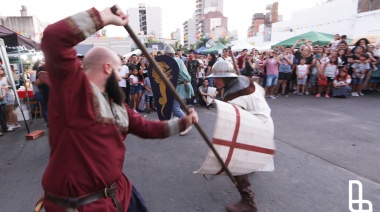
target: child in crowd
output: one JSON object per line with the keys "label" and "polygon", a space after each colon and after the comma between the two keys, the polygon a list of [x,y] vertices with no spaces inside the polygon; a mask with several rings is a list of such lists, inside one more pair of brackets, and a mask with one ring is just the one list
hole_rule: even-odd
{"label": "child in crowd", "polygon": [[[297,81],[297,95],[302,96],[305,91],[306,86],[307,76],[309,72],[309,65],[305,64],[306,62],[306,58],[301,58],[300,61],[300,65],[297,65],[296,69]],[[300,88],[301,86],[301,90],[300,92]]]}
{"label": "child in crowd", "polygon": [[313,60],[312,65],[311,64],[312,68],[310,82],[310,84],[312,88],[312,94],[315,95],[318,93],[318,75],[320,72],[320,68],[322,65],[321,58],[322,60],[322,54],[318,52]]}
{"label": "child in crowd", "polygon": [[340,69],[339,73],[335,78],[333,82],[333,87],[332,89],[333,93],[333,97],[347,98],[346,97],[347,95],[351,90],[350,86],[349,86],[351,82],[351,76],[349,75],[348,74],[346,69],[345,68],[341,68],[343,69]]}
{"label": "child in crowd", "polygon": [[369,56],[367,54],[363,53],[359,56],[359,58],[360,62],[355,63],[351,66],[353,70],[352,79],[352,89],[353,91],[351,95],[357,97],[360,95],[364,95],[362,92],[362,86],[364,78],[366,73],[370,68],[370,64],[368,61]]}
{"label": "child in crowd", "polygon": [[141,64],[140,69],[139,71],[138,69],[138,89],[137,106],[137,111],[140,112],[145,109],[143,108],[145,107],[144,100],[142,103],[141,101],[144,97],[143,98],[144,90],[144,77],[145,79],[144,73],[146,68],[144,64]]}
{"label": "child in crowd", "polygon": [[322,68],[321,69],[321,74],[322,74],[326,77],[328,81],[327,85],[319,85],[319,91],[316,97],[320,97],[322,92],[326,87],[326,91],[325,98],[329,98],[330,97],[329,94],[332,87],[333,81],[335,78],[338,72],[338,57],[336,56],[331,56],[329,62],[324,63]]}
{"label": "child in crowd", "polygon": [[154,99],[151,85],[149,77],[146,77],[144,80],[144,88],[145,100],[147,112],[149,115],[152,107],[152,110],[155,110],[154,101]]}
{"label": "child in crowd", "polygon": [[139,86],[138,76],[138,72],[137,68],[135,68],[132,70],[132,74],[129,79],[131,87],[130,88],[130,92],[133,103],[133,108],[134,112],[137,112],[136,107],[137,109],[138,101],[138,95],[139,91],[138,84]]}

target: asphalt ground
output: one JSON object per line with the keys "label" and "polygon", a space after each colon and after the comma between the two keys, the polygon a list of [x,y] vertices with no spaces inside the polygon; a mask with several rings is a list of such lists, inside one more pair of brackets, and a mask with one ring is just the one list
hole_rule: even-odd
{"label": "asphalt ground", "polygon": [[[359,180],[363,186],[363,199],[371,201],[373,205],[373,211],[380,211],[380,93],[358,97],[351,97],[346,99],[318,98],[311,96],[298,96],[280,97],[275,100],[267,99],[271,108],[275,127],[275,139],[277,150],[275,157],[275,172],[259,172],[249,176],[252,182],[259,211],[278,212],[314,211],[319,212],[335,212],[349,211],[348,180]],[[224,211],[226,205],[239,199],[237,191],[226,175],[206,178],[191,173],[200,167],[208,150],[207,146],[194,127],[187,136],[175,136],[162,140],[148,140],[129,135],[125,142],[127,149],[124,168],[124,172],[143,196],[150,211],[166,212],[189,211]],[[37,119],[30,126],[31,130],[41,129],[45,130],[46,135],[38,139],[30,141],[25,140],[26,131],[24,127],[0,137],[0,211],[31,211],[35,203],[42,193],[41,178],[49,158],[48,131],[42,119]],[[197,107],[201,126],[211,138],[214,126],[216,109],[207,110],[202,107]],[[140,113],[148,119],[158,119],[155,114]],[[358,190],[355,186],[354,197],[358,197]]]}

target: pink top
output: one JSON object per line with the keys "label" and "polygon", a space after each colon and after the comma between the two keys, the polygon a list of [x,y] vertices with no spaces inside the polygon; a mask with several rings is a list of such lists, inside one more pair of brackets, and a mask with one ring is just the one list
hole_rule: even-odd
{"label": "pink top", "polygon": [[273,58],[269,58],[268,57],[266,66],[267,70],[267,75],[275,75],[279,73],[278,71],[278,67],[279,65],[277,60]]}

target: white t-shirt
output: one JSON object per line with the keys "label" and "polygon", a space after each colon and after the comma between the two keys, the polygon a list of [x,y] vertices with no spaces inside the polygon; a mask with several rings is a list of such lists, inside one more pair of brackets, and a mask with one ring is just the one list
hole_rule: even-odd
{"label": "white t-shirt", "polygon": [[304,64],[305,65],[297,65],[298,69],[298,74],[301,76],[306,76],[307,75],[307,71],[308,65]]}
{"label": "white t-shirt", "polygon": [[[198,78],[202,78],[203,79],[205,75],[204,68],[201,68],[200,67],[198,74]],[[198,60],[200,65],[204,65],[205,68],[205,65],[207,68],[207,65],[204,64],[202,60],[200,59],[196,59]]]}
{"label": "white t-shirt", "polygon": [[334,79],[333,83],[337,85],[340,84],[346,84],[346,83],[350,84],[351,83],[351,79],[346,79],[345,81],[343,80],[337,81],[339,80]]}
{"label": "white t-shirt", "polygon": [[331,49],[337,49],[338,46],[341,41],[339,40],[335,40],[330,42],[331,44],[330,50]]}
{"label": "white t-shirt", "polygon": [[1,86],[6,86],[9,88],[5,89],[6,93],[6,94],[10,95],[14,95],[13,90],[8,87],[9,86],[7,81],[7,77],[3,77],[1,81],[0,82],[1,82]]}
{"label": "white t-shirt", "polygon": [[[132,79],[133,84],[138,83],[138,76],[132,75],[128,78]],[[132,83],[129,84],[132,85]]]}
{"label": "white t-shirt", "polygon": [[[362,74],[361,79],[363,79],[365,75],[363,74],[365,71],[370,69],[370,65],[367,61],[366,63],[355,63],[351,66],[354,70],[356,74],[357,73]],[[353,73],[352,78],[356,78],[356,77]]]}
{"label": "white t-shirt", "polygon": [[338,67],[335,65],[330,64],[332,63],[328,63],[325,68],[325,73],[323,74],[327,77],[331,77],[331,78],[335,77],[338,71]]}
{"label": "white t-shirt", "polygon": [[374,55],[380,57],[380,49],[376,49],[375,51],[374,49]]}
{"label": "white t-shirt", "polygon": [[[118,72],[121,77],[122,77],[126,76],[129,72],[129,70],[128,66],[124,65],[121,68],[120,72]],[[120,88],[121,87],[125,87],[127,86],[126,82],[127,84],[126,80],[127,82],[128,78],[126,79],[121,79],[118,83]]]}

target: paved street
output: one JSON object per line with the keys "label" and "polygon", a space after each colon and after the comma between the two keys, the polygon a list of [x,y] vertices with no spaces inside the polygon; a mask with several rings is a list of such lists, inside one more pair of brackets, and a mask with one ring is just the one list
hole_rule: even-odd
{"label": "paved street", "polygon": [[[275,100],[267,99],[270,105],[275,126],[275,138],[277,147],[274,172],[260,172],[250,176],[256,195],[256,199],[260,212],[307,212],[339,212],[348,211],[348,180],[360,180],[363,185],[363,198],[371,201],[376,212],[380,210],[380,93],[361,97],[353,97],[346,99],[330,99],[301,96],[280,97]],[[176,136],[163,140],[145,140],[130,135],[125,142],[127,149],[124,171],[140,192],[146,201],[150,211],[156,212],[201,211],[213,212],[223,211],[227,204],[239,199],[238,193],[227,177],[219,176],[206,180],[203,176],[191,174],[200,167],[207,152],[208,148],[194,127],[187,136]],[[19,129],[0,138],[0,199],[1,211],[12,211],[16,212],[31,211],[36,201],[42,193],[41,178],[48,160],[49,153],[48,136],[32,141],[25,141],[26,130]],[[204,108],[197,108],[200,118],[200,124],[211,138],[216,109],[209,111]],[[38,119],[35,123],[31,125],[32,130],[41,129],[47,131],[42,119]],[[156,120],[156,115],[150,114],[147,118]]]}

